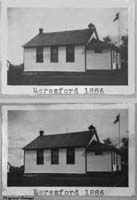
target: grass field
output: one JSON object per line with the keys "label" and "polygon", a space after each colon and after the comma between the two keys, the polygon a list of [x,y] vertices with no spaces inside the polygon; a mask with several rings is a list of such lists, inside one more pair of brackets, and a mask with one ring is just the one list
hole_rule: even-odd
{"label": "grass field", "polygon": [[117,70],[113,71],[109,70],[95,70],[83,72],[23,72],[16,70],[9,70],[8,73],[8,85],[65,85],[84,85],[128,85],[128,80],[127,71],[125,70]]}
{"label": "grass field", "polygon": [[122,173],[94,173],[83,175],[72,175],[62,174],[64,175],[58,174],[36,174],[22,175],[8,174],[8,186],[18,186],[16,187],[23,186],[68,186],[89,186],[108,187],[127,187],[128,185],[128,178],[127,173],[126,173],[120,172]]}

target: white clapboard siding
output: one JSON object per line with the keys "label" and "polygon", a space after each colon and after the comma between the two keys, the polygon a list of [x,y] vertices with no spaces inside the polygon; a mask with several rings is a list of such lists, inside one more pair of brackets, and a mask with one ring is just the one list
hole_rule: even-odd
{"label": "white clapboard siding", "polygon": [[34,150],[26,150],[25,153],[25,173],[79,173],[84,174],[85,172],[85,149],[83,148],[76,148],[75,151],[75,164],[66,164],[66,149],[64,148],[60,149],[59,150],[59,164],[51,164],[51,154],[50,150],[45,150],[44,153],[44,164],[42,165],[37,165],[36,162],[36,151]]}
{"label": "white clapboard siding", "polygon": [[117,155],[117,162],[119,169],[120,172],[122,170],[121,163],[121,156],[119,155]]}
{"label": "white clapboard siding", "polygon": [[95,155],[95,153],[93,152],[87,152],[87,172],[110,172],[112,171],[111,156],[111,152],[103,152],[103,155]]}
{"label": "white clapboard siding", "polygon": [[112,154],[113,166],[113,171],[115,172],[117,170],[116,163],[116,153],[113,152]]}
{"label": "white clapboard siding", "polygon": [[86,61],[87,65],[87,70],[111,70],[111,51],[109,48],[108,50],[106,49],[101,52],[103,53],[95,53],[95,51],[93,50],[87,50],[86,53],[87,57],[86,55],[87,63]]}
{"label": "white clapboard siding", "polygon": [[85,71],[85,49],[84,51],[85,47],[83,46],[75,46],[75,61],[73,62],[66,62],[66,47],[58,47],[58,62],[51,63],[50,60],[50,47],[46,47],[45,46],[43,56],[44,54],[44,59],[43,63],[36,63],[36,48],[25,48],[24,51],[24,70],[27,71],[72,71],[81,72]]}
{"label": "white clapboard siding", "polygon": [[113,169],[114,173],[116,171],[121,171],[121,156],[119,154],[115,153],[112,155],[115,156],[115,163],[114,160],[114,156],[113,159]]}

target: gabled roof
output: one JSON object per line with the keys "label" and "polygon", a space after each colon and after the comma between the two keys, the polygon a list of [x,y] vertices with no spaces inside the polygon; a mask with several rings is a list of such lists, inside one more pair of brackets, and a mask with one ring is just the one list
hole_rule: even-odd
{"label": "gabled roof", "polygon": [[100,40],[98,40],[94,38],[92,38],[92,40],[87,44],[86,48],[89,49],[110,49],[111,48],[116,50],[119,51],[119,47],[115,46],[114,44],[105,42]]}
{"label": "gabled roof", "polygon": [[76,30],[67,31],[46,33],[40,33],[38,34],[25,44],[23,47],[27,48],[34,47],[40,47],[55,46],[72,45],[86,45],[93,33],[93,30],[89,28],[86,29]]}
{"label": "gabled roof", "polygon": [[120,153],[120,150],[115,147],[111,145],[104,144],[100,142],[98,142],[94,140],[93,140],[91,144],[88,146],[87,150],[90,151],[102,151],[100,152],[107,151],[114,151]]}
{"label": "gabled roof", "polygon": [[94,134],[94,132],[90,131],[85,131],[81,132],[67,133],[63,134],[49,135],[40,136],[38,137],[22,149],[26,150],[41,149],[57,148],[70,147],[87,147],[88,144],[92,138]]}

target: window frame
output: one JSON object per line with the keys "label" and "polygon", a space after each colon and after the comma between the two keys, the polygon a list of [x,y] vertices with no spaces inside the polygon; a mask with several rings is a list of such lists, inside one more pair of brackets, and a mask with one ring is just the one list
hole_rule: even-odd
{"label": "window frame", "polygon": [[[66,150],[66,164],[75,164],[75,148],[71,147],[68,147]],[[73,153],[73,155],[69,155],[69,151],[72,151]]]}
{"label": "window frame", "polygon": [[43,63],[44,61],[44,48],[42,47],[37,47],[36,50],[36,63]]}
{"label": "window frame", "polygon": [[95,155],[98,156],[99,155],[103,155],[103,151],[95,151]]}
{"label": "window frame", "polygon": [[[69,46],[66,46],[66,62],[75,62],[75,46],[71,45],[67,45]],[[69,52],[69,48],[72,48],[73,49],[72,54],[72,56],[70,52]]]}
{"label": "window frame", "polygon": [[36,154],[36,164],[39,165],[43,165],[44,163],[44,149],[37,149]]}
{"label": "window frame", "polygon": [[101,49],[95,48],[94,50],[95,54],[99,54],[103,53],[103,50]]}
{"label": "window frame", "polygon": [[[52,46],[50,49],[50,62],[53,63],[57,63],[59,59],[58,58],[58,47],[56,46]],[[56,49],[57,51],[56,50],[57,53],[56,54],[52,52]]]}
{"label": "window frame", "polygon": [[[59,149],[58,148],[54,148],[52,149],[51,150],[51,164],[54,165],[59,164]],[[56,152],[58,154],[53,154]],[[55,158],[54,159],[54,157],[55,157]]]}

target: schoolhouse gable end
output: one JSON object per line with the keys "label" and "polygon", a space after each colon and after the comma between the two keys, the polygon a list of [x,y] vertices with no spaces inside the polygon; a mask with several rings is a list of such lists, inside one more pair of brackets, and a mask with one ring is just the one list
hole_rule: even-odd
{"label": "schoolhouse gable end", "polygon": [[86,29],[73,30],[56,32],[46,32],[46,34],[42,28],[39,29],[39,33],[29,41],[23,45],[24,49],[24,71],[41,71],[62,72],[84,72],[90,70],[107,70],[120,69],[120,54],[118,49],[115,45],[109,44],[100,40],[96,28],[94,24],[90,23]]}
{"label": "schoolhouse gable end", "polygon": [[24,152],[24,164],[25,174],[32,173],[48,173],[81,174],[85,174],[88,172],[112,172],[121,170],[121,158],[120,151],[114,147],[101,143],[97,134],[97,132],[94,126],[90,126],[88,131],[61,134],[51,135],[44,135],[44,131],[40,131],[40,135],[35,139],[23,148]]}

